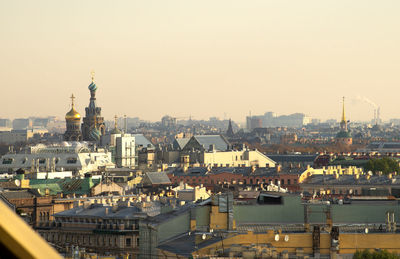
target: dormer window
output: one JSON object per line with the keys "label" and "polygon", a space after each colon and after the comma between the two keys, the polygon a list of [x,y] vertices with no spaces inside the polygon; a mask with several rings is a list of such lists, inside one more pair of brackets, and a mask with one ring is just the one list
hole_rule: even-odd
{"label": "dormer window", "polygon": [[73,157],[74,158],[68,158],[67,160],[67,164],[75,164],[77,161],[77,159]]}
{"label": "dormer window", "polygon": [[13,160],[12,158],[4,158],[2,162],[2,164],[12,164]]}

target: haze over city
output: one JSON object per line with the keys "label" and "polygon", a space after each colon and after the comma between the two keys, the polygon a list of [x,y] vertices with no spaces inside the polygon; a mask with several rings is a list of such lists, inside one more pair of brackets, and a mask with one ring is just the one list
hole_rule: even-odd
{"label": "haze over city", "polygon": [[99,88],[97,96],[99,105],[103,107],[104,117],[110,119],[117,114],[156,121],[166,114],[178,117],[192,115],[196,120],[218,115],[243,122],[247,114],[262,114],[267,111],[285,114],[300,112],[321,119],[340,119],[342,96],[346,96],[348,117],[352,120],[372,120],[373,107],[361,99],[366,97],[381,107],[381,119],[399,118],[397,90],[400,83],[398,69],[400,64],[399,1],[231,1],[172,1],[69,1],[65,2],[43,1],[3,1],[0,5],[0,83],[3,94],[0,117],[55,116],[62,118],[70,106],[69,96],[73,93],[76,97],[76,107],[82,114],[87,103],[91,69],[96,71],[95,81]]}

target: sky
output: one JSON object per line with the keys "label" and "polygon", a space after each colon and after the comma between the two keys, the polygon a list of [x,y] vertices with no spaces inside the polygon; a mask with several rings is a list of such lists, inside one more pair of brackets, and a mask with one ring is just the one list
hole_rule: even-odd
{"label": "sky", "polygon": [[242,121],[250,112],[255,116],[271,110],[279,115],[300,112],[319,119],[340,119],[342,96],[346,96],[347,117],[352,121],[372,120],[374,108],[366,99],[381,107],[381,119],[399,118],[400,66],[400,0],[377,1],[361,0],[309,0],[305,1],[267,0],[156,0],[126,0],[114,1],[96,0],[42,1],[0,0],[0,61],[1,119],[34,116],[56,116],[62,118],[70,108],[70,95],[74,93],[77,110],[83,115],[89,100],[90,71],[94,70],[97,89],[97,101],[105,118],[111,120],[114,115],[140,118],[155,121],[167,114],[176,117],[189,117],[196,119],[206,119],[212,116]]}

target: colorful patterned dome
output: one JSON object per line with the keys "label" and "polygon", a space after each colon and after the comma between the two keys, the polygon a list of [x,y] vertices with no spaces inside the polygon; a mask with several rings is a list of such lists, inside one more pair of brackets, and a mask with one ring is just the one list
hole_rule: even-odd
{"label": "colorful patterned dome", "polygon": [[97,88],[96,84],[92,81],[90,85],[88,87],[89,90],[92,91],[96,91],[97,89]]}
{"label": "colorful patterned dome", "polygon": [[92,141],[96,141],[100,140],[101,134],[101,132],[96,128],[92,128],[89,134],[90,140]]}

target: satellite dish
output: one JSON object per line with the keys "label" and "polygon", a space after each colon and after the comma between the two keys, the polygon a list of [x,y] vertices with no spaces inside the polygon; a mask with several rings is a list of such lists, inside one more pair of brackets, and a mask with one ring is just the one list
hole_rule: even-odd
{"label": "satellite dish", "polygon": [[19,179],[15,179],[15,181],[14,181],[16,186],[20,187],[21,183]]}
{"label": "satellite dish", "polygon": [[284,240],[286,242],[290,241],[289,240],[289,236],[287,235],[285,235]]}
{"label": "satellite dish", "polygon": [[274,238],[275,241],[279,241],[279,234],[276,234]]}
{"label": "satellite dish", "polygon": [[369,230],[368,228],[365,228],[365,234],[368,234]]}
{"label": "satellite dish", "polygon": [[203,234],[202,237],[203,240],[207,239],[206,238],[206,234]]}

